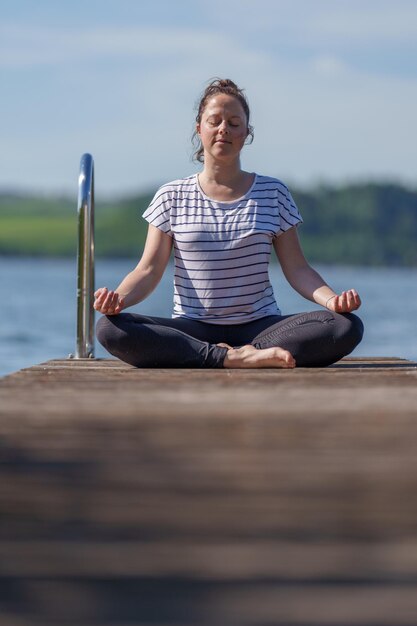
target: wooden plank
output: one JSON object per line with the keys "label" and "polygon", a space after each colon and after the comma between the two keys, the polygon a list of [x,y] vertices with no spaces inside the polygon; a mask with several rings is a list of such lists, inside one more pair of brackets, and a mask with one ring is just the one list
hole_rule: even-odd
{"label": "wooden plank", "polygon": [[285,370],[137,370],[114,360],[55,360],[17,373],[0,380],[0,622],[12,626],[60,624],[184,626],[193,625],[333,625],[414,626],[417,613],[417,363],[396,359],[349,359],[329,368]]}

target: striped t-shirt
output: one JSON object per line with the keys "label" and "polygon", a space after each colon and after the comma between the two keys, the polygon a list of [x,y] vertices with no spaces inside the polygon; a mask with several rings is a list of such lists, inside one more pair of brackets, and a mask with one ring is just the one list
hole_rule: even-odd
{"label": "striped t-shirt", "polygon": [[173,181],[162,186],[157,192],[143,216],[149,222],[173,238],[175,264],[173,317],[185,317],[214,324],[235,324],[248,322],[266,316],[280,314],[269,278],[268,269],[273,239],[290,228],[300,223],[302,219],[287,187],[277,179],[265,176],[255,175],[253,184],[247,193],[239,199],[227,202],[213,200],[206,196],[199,185],[197,175]]}

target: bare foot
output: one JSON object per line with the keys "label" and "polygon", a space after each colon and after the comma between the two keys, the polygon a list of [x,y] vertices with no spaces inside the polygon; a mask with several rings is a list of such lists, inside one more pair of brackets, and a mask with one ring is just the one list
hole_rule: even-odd
{"label": "bare foot", "polygon": [[263,349],[257,349],[251,345],[246,345],[239,348],[233,348],[225,344],[216,344],[220,346],[229,348],[224,361],[223,366],[227,368],[295,368],[296,363],[290,352],[279,347]]}

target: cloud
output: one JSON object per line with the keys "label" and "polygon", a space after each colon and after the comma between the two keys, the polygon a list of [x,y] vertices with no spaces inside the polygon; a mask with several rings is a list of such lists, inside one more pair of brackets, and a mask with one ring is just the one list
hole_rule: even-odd
{"label": "cloud", "polygon": [[341,60],[341,59],[331,55],[320,55],[311,59],[311,65],[312,71],[320,75],[333,77],[336,76],[345,75],[350,69],[345,62]]}
{"label": "cloud", "polygon": [[[48,28],[8,23],[0,33],[0,59],[8,95],[4,105],[7,119],[0,162],[1,183],[71,190],[76,178],[75,172],[82,152],[91,151],[96,160],[98,193],[125,193],[192,172],[190,139],[194,115],[193,106],[210,76],[229,76],[246,88],[253,114],[255,143],[243,151],[244,167],[301,182],[368,175],[391,175],[412,180],[417,155],[410,128],[414,122],[414,104],[417,98],[417,83],[413,76],[396,76],[376,71],[352,58],[348,33],[354,30],[359,4],[352,0],[352,15],[337,27],[344,32],[340,43],[331,25],[336,16],[330,11],[327,23],[319,19],[334,2],[293,3],[261,1],[246,14],[247,0],[226,2],[219,13],[215,0],[209,5],[220,27],[212,27],[211,21],[168,28],[138,24]],[[372,23],[373,32],[383,32],[383,23]],[[282,14],[275,9],[284,5],[288,8]],[[330,33],[336,43],[329,43],[326,33]],[[347,8],[346,2],[337,2],[335,6]],[[303,20],[294,18],[304,10]]]}
{"label": "cloud", "polygon": [[62,28],[51,29],[40,27],[21,26],[14,24],[0,26],[0,67],[11,69],[60,66],[63,64],[88,63],[92,61],[137,61],[144,59],[153,61],[188,56],[195,54],[200,55],[202,51],[215,58],[232,53],[241,55],[241,61],[246,62],[259,55],[253,52],[248,54],[244,48],[236,49],[237,39],[207,30],[178,28],[129,26],[122,27]]}
{"label": "cloud", "polygon": [[331,41],[335,44],[343,45],[347,44],[358,43],[367,47],[377,44],[382,46],[411,43],[414,45],[417,37],[417,4],[409,2],[373,1],[332,2],[330,6],[322,7],[309,22],[310,39],[317,41],[324,37],[327,42]]}
{"label": "cloud", "polygon": [[310,0],[259,0],[255,3],[251,0],[211,0],[210,4],[206,4],[207,18],[212,14],[221,16],[220,23],[232,24],[238,20],[239,28],[250,29],[255,36],[257,31],[275,33],[289,42],[303,42],[313,45],[321,45],[323,38],[342,45],[356,41],[361,41],[368,46],[377,42],[383,45],[394,42],[403,44],[407,41],[415,43],[417,35],[417,6],[414,0],[399,0],[395,3],[390,0],[322,0],[314,2]]}

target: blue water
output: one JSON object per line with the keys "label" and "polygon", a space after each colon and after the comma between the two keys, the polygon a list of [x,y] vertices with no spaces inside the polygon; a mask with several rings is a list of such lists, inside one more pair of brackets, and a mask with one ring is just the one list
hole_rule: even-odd
{"label": "blue water", "polygon": [[[76,260],[60,259],[40,259],[0,257],[0,279],[2,310],[2,323],[0,329],[0,376],[22,368],[54,358],[65,358],[75,350],[76,324]],[[417,306],[416,269],[370,268],[345,268],[329,266],[315,266],[336,291],[354,287],[360,293],[363,303],[360,314],[365,324],[365,335],[362,343],[353,354],[357,356],[393,356],[417,360]],[[314,304],[302,299],[286,282],[278,266],[274,264],[271,268],[271,277],[278,303],[284,314],[317,308]],[[147,314],[170,316],[172,296],[172,266],[166,272],[159,286],[147,300],[131,309]],[[96,286],[116,287],[124,275],[134,267],[136,260],[97,260],[96,265]],[[107,356],[101,346],[96,345],[96,357]]]}

